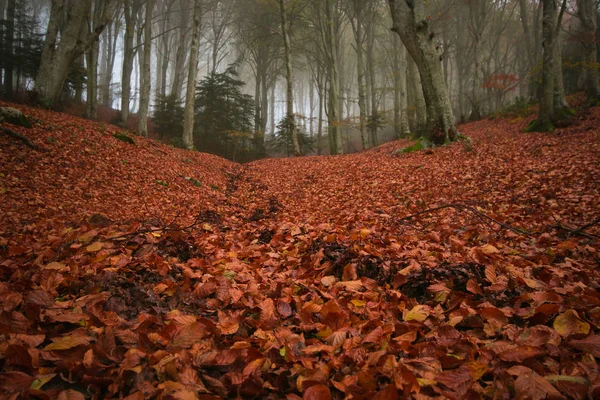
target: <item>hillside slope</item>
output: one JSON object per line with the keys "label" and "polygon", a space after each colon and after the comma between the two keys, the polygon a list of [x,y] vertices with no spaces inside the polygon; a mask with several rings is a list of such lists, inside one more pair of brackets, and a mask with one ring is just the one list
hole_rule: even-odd
{"label": "hillside slope", "polygon": [[0,309],[0,392],[33,397],[114,398],[212,399],[228,397],[308,399],[351,398],[379,399],[412,398],[594,398],[600,395],[600,284],[599,261],[600,173],[600,110],[596,109],[572,127],[549,134],[522,134],[526,119],[483,121],[460,127],[473,141],[473,148],[457,144],[426,153],[391,155],[402,143],[391,143],[354,156],[264,160],[241,166],[209,155],[181,151],[136,137],[135,147],[111,136],[119,129],[27,107],[24,111],[40,120],[36,128],[22,132],[49,151],[38,153],[0,135]]}

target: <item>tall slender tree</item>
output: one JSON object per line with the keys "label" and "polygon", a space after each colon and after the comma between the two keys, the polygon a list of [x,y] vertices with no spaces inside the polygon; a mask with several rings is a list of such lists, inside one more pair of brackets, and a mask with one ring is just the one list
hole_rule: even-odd
{"label": "tall slender tree", "polygon": [[585,89],[587,97],[594,100],[600,99],[600,85],[598,69],[598,43],[597,34],[598,6],[596,0],[577,0],[577,15],[581,23],[581,31],[580,36],[585,52]]}
{"label": "tall slender tree", "polygon": [[286,109],[286,118],[292,141],[293,149],[293,153],[296,157],[300,155],[300,149],[298,140],[296,123],[295,119],[293,102],[294,102],[293,78],[292,59],[292,53],[291,49],[285,2],[285,0],[279,0],[280,13],[281,19],[281,29],[284,45],[284,51],[286,71],[287,90]]}
{"label": "tall slender tree", "polygon": [[152,20],[154,4],[154,0],[146,0],[146,5],[144,27],[144,36],[142,62],[140,74],[140,106],[139,113],[138,133],[143,136],[148,136],[148,115],[150,99],[151,83],[151,69],[150,64],[151,60],[152,38]]}
{"label": "tall slender tree", "polygon": [[183,144],[189,150],[194,149],[193,131],[194,127],[195,93],[198,72],[198,65],[201,30],[202,4],[203,0],[194,0],[193,29],[191,45],[191,50],[189,60],[189,66],[186,93],[186,99],[184,111]]}

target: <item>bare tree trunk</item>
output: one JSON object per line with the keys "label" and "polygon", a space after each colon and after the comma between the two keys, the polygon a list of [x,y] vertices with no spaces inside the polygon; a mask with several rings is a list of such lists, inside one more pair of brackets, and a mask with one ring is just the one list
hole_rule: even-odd
{"label": "bare tree trunk", "polygon": [[80,0],[76,1],[52,0],[49,22],[40,65],[36,80],[36,90],[39,95],[40,102],[47,107],[52,107],[59,101],[68,72],[76,59],[95,41],[104,29],[104,23],[98,26],[91,35],[82,37],[81,33],[84,32],[85,21],[91,7],[91,0]]}
{"label": "bare tree trunk", "polygon": [[200,41],[201,30],[202,0],[195,0],[194,4],[193,25],[193,30],[187,83],[186,98],[184,113],[184,121],[183,142],[185,147],[189,150],[194,150],[194,145],[193,135],[194,125],[195,99],[196,80],[197,82]]}
{"label": "bare tree trunk", "polygon": [[112,95],[111,86],[117,51],[117,43],[119,38],[119,34],[122,24],[119,17],[112,22],[107,40],[108,42],[108,47],[106,65],[103,78],[102,87],[102,95],[101,93],[102,103],[107,107],[112,107]]}
{"label": "bare tree trunk", "polygon": [[[95,39],[86,52],[87,74],[87,98],[85,115],[88,119],[97,120],[98,87],[98,70],[99,48],[99,41]],[[95,30],[101,25],[103,16],[106,12],[106,0],[93,0],[93,10],[90,10],[90,14],[88,17],[88,35],[92,35]]]}
{"label": "bare tree trunk", "polygon": [[543,0],[544,13],[543,20],[543,47],[544,51],[543,56],[542,85],[542,92],[540,102],[540,108],[539,121],[543,124],[551,125],[554,117],[554,88],[555,83],[554,56],[553,52],[554,42],[554,31],[556,15],[556,4],[554,0]]}
{"label": "bare tree trunk", "polygon": [[587,67],[585,71],[585,86],[586,94],[589,99],[600,99],[600,88],[598,68],[596,66],[598,62],[597,22],[597,8],[595,0],[577,0],[578,16],[581,22],[582,30],[582,40],[585,51],[585,58]]}
{"label": "bare tree trunk", "polygon": [[262,76],[257,69],[255,73],[255,81],[254,104],[254,130],[259,132],[261,125],[261,82]]}
{"label": "bare tree trunk", "polygon": [[325,0],[325,11],[327,24],[328,51],[329,85],[328,114],[328,123],[330,150],[332,155],[339,155],[343,154],[343,144],[340,130],[339,111],[339,82],[338,71],[337,48],[337,28],[335,24],[333,15],[334,11],[332,0]]}
{"label": "bare tree trunk", "polygon": [[11,96],[14,90],[13,77],[13,58],[14,36],[15,20],[16,0],[9,0],[6,9],[6,40],[5,45],[7,57],[5,61],[6,66],[4,72],[4,91],[6,95]]}
{"label": "bare tree trunk", "polygon": [[540,109],[538,119],[534,121],[528,126],[527,131],[533,131],[548,132],[554,129],[554,124],[560,104],[556,104],[560,97],[554,92],[562,90],[557,87],[557,82],[560,86],[561,81],[557,79],[557,71],[556,62],[560,60],[560,55],[557,49],[558,45],[558,36],[562,20],[566,7],[567,0],[563,0],[560,14],[558,14],[555,0],[543,0],[543,51],[542,84],[540,102]]}
{"label": "bare tree trunk", "polygon": [[375,43],[375,21],[371,19],[369,28],[367,31],[367,54],[368,76],[370,83],[371,108],[371,112],[369,124],[369,142],[370,147],[376,147],[378,144],[378,128],[379,122],[377,92],[377,77],[375,71],[375,61],[374,57]]}
{"label": "bare tree trunk", "polygon": [[323,124],[325,92],[323,81],[322,73],[321,73],[320,68],[317,77],[317,88],[319,96],[319,110],[318,114],[317,137],[317,152],[319,156],[322,154],[322,146],[321,142],[323,130]]}
{"label": "bare tree trunk", "polygon": [[433,41],[435,35],[431,32],[429,24],[424,12],[425,0],[389,0],[393,21],[393,30],[399,34],[405,46],[415,62],[420,74],[427,110],[427,131],[426,138],[435,144],[439,144],[456,140],[458,136],[447,88],[445,82],[439,54]]}
{"label": "bare tree trunk", "polygon": [[407,74],[406,51],[398,35],[394,35],[394,91],[394,121],[396,138],[408,137],[410,134],[410,130],[408,125],[406,108],[407,104],[407,95],[406,91],[407,81]]}
{"label": "bare tree trunk", "polygon": [[310,112],[309,119],[309,137],[312,139],[314,136],[314,119],[315,97],[315,87],[314,76],[310,79],[309,84],[309,108],[310,106],[309,114]]}
{"label": "bare tree trunk", "polygon": [[151,60],[152,36],[152,20],[154,0],[146,0],[146,4],[144,34],[144,39],[142,68],[140,71],[140,103],[138,133],[144,137],[148,137],[148,130],[147,121],[149,108],[151,85],[151,71],[150,64]]}
{"label": "bare tree trunk", "polygon": [[362,14],[364,3],[360,0],[353,0],[352,5],[355,14],[349,19],[352,25],[355,41],[355,49],[357,56],[357,68],[358,90],[359,120],[360,128],[361,144],[363,151],[368,148],[368,140],[366,129],[367,112],[366,105],[366,99],[365,68],[364,54],[363,41],[364,43],[363,18]]}
{"label": "bare tree trunk", "polygon": [[187,1],[183,0],[179,0],[180,13],[179,42],[176,55],[175,67],[173,73],[173,81],[171,89],[171,93],[175,98],[180,99],[182,89],[183,73],[185,65],[186,55],[186,38],[188,26],[188,16],[186,11]]}
{"label": "bare tree trunk", "polygon": [[122,87],[121,102],[121,122],[125,127],[129,118],[131,97],[131,77],[133,69],[133,64],[135,56],[134,47],[134,41],[136,26],[137,3],[132,4],[132,0],[124,0],[124,16],[126,22],[124,40],[124,49],[122,73],[122,78],[121,83]]}
{"label": "bare tree trunk", "polygon": [[270,132],[273,136],[275,134],[276,124],[275,112],[276,98],[276,92],[277,80],[274,80],[274,81],[271,87],[271,93],[270,114]]}
{"label": "bare tree trunk", "polygon": [[[74,101],[78,104],[81,104],[83,101],[83,95],[84,89],[83,80],[78,80],[75,85]],[[84,62],[84,55],[82,55],[77,59],[76,58],[75,63],[82,71],[85,67]]]}
{"label": "bare tree trunk", "polygon": [[86,118],[93,120],[97,119],[97,108],[98,68],[98,59],[99,47],[97,41],[86,52],[87,86],[86,87],[87,95],[85,115]]}
{"label": "bare tree trunk", "polygon": [[411,57],[407,57],[408,69],[408,80],[411,84],[412,104],[413,102],[415,110],[414,115],[414,125],[415,135],[418,137],[424,136],[427,131],[427,110],[422,88],[421,79],[415,63]]}
{"label": "bare tree trunk", "polygon": [[554,71],[555,82],[554,97],[555,95],[554,104],[556,110],[564,109],[568,109],[569,107],[564,86],[562,58],[561,48],[559,39],[556,37],[553,49],[554,65],[555,73]]}
{"label": "bare tree trunk", "polygon": [[268,121],[268,111],[269,107],[268,98],[268,82],[266,74],[266,70],[263,70],[262,73],[263,75],[261,81],[261,105],[260,107],[261,111],[260,128],[260,132],[264,139],[264,135],[266,132]]}
{"label": "bare tree trunk", "polygon": [[297,129],[295,120],[293,104],[294,99],[293,84],[292,57],[288,29],[288,25],[285,4],[285,0],[279,0],[281,23],[281,27],[284,45],[285,64],[286,68],[287,92],[287,101],[286,116],[289,126],[293,149],[294,156],[300,156],[300,150],[297,133]]}

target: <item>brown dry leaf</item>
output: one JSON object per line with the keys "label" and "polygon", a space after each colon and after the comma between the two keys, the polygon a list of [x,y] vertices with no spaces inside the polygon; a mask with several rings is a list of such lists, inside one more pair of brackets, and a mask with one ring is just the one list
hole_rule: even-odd
{"label": "brown dry leaf", "polygon": [[224,312],[219,311],[219,322],[217,326],[222,335],[231,335],[235,334],[238,330],[240,326],[238,317],[232,316],[227,316]]}

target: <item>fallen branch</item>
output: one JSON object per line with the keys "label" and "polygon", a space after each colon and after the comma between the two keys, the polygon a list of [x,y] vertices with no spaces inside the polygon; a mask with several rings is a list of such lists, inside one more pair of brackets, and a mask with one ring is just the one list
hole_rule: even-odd
{"label": "fallen branch", "polygon": [[48,151],[47,150],[34,144],[26,137],[8,128],[4,127],[0,127],[0,131],[8,135],[21,141],[28,147],[37,151],[44,152]]}
{"label": "fallen branch", "polygon": [[556,229],[565,231],[572,235],[584,237],[594,240],[600,239],[600,236],[594,234],[586,233],[585,230],[600,224],[600,218],[597,219],[578,228],[573,228],[560,224],[558,220],[556,225],[548,226],[545,232],[530,232],[521,228],[517,228],[497,220],[479,211],[473,207],[468,205],[457,203],[452,204],[448,204],[433,208],[427,209],[417,213],[398,219],[397,222],[400,223],[408,221],[420,216],[430,214],[447,209],[453,209],[464,212],[469,212],[473,214],[482,222],[490,226],[495,223],[502,228],[513,232],[520,235],[531,236],[539,235],[552,229]]}
{"label": "fallen branch", "polygon": [[600,236],[593,234],[584,232],[588,229],[596,225],[600,224],[600,218],[597,219],[578,228],[573,228],[568,226],[562,225],[558,220],[556,225],[552,226],[551,228],[565,231],[574,236],[579,236],[594,240],[600,239]]}
{"label": "fallen branch", "polygon": [[473,214],[486,224],[491,225],[490,223],[496,224],[503,228],[520,235],[531,235],[531,233],[527,231],[510,225],[497,220],[479,211],[472,206],[456,203],[454,204],[448,204],[422,211],[397,220],[399,223],[410,220],[423,215],[430,214],[446,209],[455,209],[463,212],[467,211]]}
{"label": "fallen branch", "polygon": [[135,236],[150,233],[156,233],[161,232],[165,233],[174,232],[185,232],[198,226],[204,222],[201,216],[196,217],[193,223],[183,227],[178,227],[176,224],[179,216],[177,216],[172,222],[160,228],[142,228],[130,233],[112,237],[107,239],[111,241],[125,239]]}

